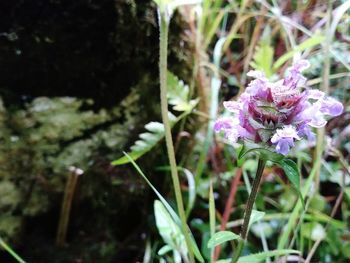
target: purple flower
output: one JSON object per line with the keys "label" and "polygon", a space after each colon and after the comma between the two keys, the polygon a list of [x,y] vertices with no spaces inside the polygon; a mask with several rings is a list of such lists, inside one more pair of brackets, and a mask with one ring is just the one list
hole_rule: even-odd
{"label": "purple flower", "polygon": [[298,133],[295,128],[291,125],[288,125],[281,129],[277,129],[275,134],[272,136],[271,141],[274,144],[276,144],[276,152],[285,155],[289,152],[290,148],[294,146],[294,139],[299,140],[301,139],[298,134]]}
{"label": "purple flower", "polygon": [[323,127],[326,123],[325,115],[332,116],[339,116],[343,111],[343,105],[333,98],[326,96],[326,94],[318,90],[303,90],[300,88],[305,85],[306,79],[302,74],[303,70],[309,67],[309,62],[305,60],[301,60],[288,69],[286,77],[275,82],[270,82],[261,71],[250,71],[247,75],[254,78],[248,85],[237,101],[228,101],[224,102],[224,107],[234,116],[219,119],[216,123],[214,128],[216,132],[224,131],[226,137],[229,141],[234,142],[238,140],[248,140],[260,144],[264,147],[274,147],[276,152],[286,155],[294,145],[295,141],[305,138],[313,141],[315,137],[311,127]]}

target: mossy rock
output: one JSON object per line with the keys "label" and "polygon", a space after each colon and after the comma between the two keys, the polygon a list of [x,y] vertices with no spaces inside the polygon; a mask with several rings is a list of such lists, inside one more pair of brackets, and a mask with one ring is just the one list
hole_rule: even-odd
{"label": "mossy rock", "polygon": [[[10,199],[4,206],[4,212],[0,217],[0,231],[24,258],[30,262],[75,262],[78,257],[87,262],[134,262],[142,258],[144,241],[143,237],[152,209],[152,201],[154,197],[131,167],[111,167],[110,162],[121,155],[122,150],[126,150],[143,130],[143,126],[150,121],[159,121],[158,40],[157,14],[154,3],[150,0],[137,1],[129,0],[92,0],[23,1],[17,4],[7,0],[0,4],[1,9],[0,64],[6,65],[0,75],[0,116],[0,186],[12,187]],[[187,82],[191,77],[192,54],[191,44],[182,33],[186,25],[180,15],[175,15],[171,24],[169,44],[169,66],[171,71]],[[55,238],[63,193],[69,166],[77,166],[85,171],[78,184],[73,205],[66,246],[60,249],[55,246]],[[159,164],[164,164],[162,155],[156,150],[141,161],[146,174],[150,174],[156,185],[162,185],[165,178],[153,170]]]}

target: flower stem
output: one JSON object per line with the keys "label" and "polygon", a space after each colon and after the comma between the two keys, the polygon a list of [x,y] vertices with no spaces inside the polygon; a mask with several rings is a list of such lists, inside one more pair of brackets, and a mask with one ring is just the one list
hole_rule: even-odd
{"label": "flower stem", "polygon": [[248,232],[250,219],[252,212],[253,206],[255,202],[259,188],[263,173],[264,168],[266,163],[266,161],[260,158],[258,162],[258,169],[257,167],[256,175],[253,182],[252,189],[249,196],[246,206],[246,210],[245,210],[243,223],[240,234],[241,238],[238,245],[231,263],[236,263],[238,260],[243,249],[243,247],[247,239]]}
{"label": "flower stem", "polygon": [[[325,31],[326,36],[324,46],[323,44],[324,60],[322,76],[322,82],[321,89],[327,96],[329,88],[330,62],[330,47],[333,37],[332,33],[330,29],[332,17],[332,1],[328,1],[328,6],[327,11]],[[325,128],[323,127],[318,129],[317,130],[316,153],[316,158],[322,159],[322,157],[324,150],[325,132]],[[320,182],[321,162],[319,161],[315,178],[316,188],[318,192],[320,186]]]}
{"label": "flower stem", "polygon": [[162,120],[164,125],[165,133],[165,138],[168,156],[170,164],[172,181],[173,183],[178,212],[180,217],[182,228],[189,254],[190,262],[194,263],[194,257],[193,252],[191,248],[191,238],[189,234],[183,202],[180,185],[174,150],[173,142],[171,132],[171,128],[169,120],[168,112],[167,93],[167,62],[168,36],[169,22],[170,18],[167,17],[167,15],[160,12],[159,16],[160,36],[160,48],[159,69],[161,105]]}
{"label": "flower stem", "polygon": [[0,236],[0,248],[1,248],[8,252],[12,257],[16,259],[17,262],[22,263],[27,263],[14,251],[13,251],[11,247],[6,243],[5,242]]}

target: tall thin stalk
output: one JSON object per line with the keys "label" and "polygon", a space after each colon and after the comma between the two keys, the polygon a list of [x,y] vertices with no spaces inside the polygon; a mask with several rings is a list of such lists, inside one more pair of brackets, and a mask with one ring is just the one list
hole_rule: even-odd
{"label": "tall thin stalk", "polygon": [[63,246],[65,242],[67,233],[72,205],[75,192],[78,181],[79,176],[83,174],[82,170],[71,166],[69,175],[68,176],[64,193],[59,221],[56,239],[56,245],[59,246]]}
{"label": "tall thin stalk", "polygon": [[22,263],[27,263],[14,251],[13,251],[11,247],[0,237],[0,248],[1,248],[8,252],[17,262]]}
{"label": "tall thin stalk", "polygon": [[[330,58],[329,54],[330,50],[330,45],[333,37],[330,31],[331,20],[332,16],[332,1],[328,1],[327,18],[325,33],[326,36],[325,43],[323,47],[324,62],[323,69],[322,81],[321,90],[327,94],[329,89],[330,62]],[[318,129],[317,130],[317,131],[316,154],[319,159],[321,159],[324,149],[325,128],[323,127]],[[315,179],[317,190],[319,187],[320,179],[321,161],[318,165]]]}
{"label": "tall thin stalk", "polygon": [[249,226],[250,219],[252,212],[253,207],[256,199],[259,188],[266,162],[266,161],[260,158],[258,162],[258,166],[249,197],[247,202],[245,211],[244,216],[243,223],[240,234],[241,238],[238,245],[231,263],[236,263],[238,260],[240,256],[243,249],[243,247],[247,239]]}
{"label": "tall thin stalk", "polygon": [[189,252],[190,262],[195,262],[193,252],[191,249],[191,238],[189,232],[187,228],[186,217],[183,202],[180,185],[176,162],[171,130],[168,113],[167,92],[167,63],[168,41],[169,18],[165,13],[160,12],[159,16],[160,36],[160,47],[159,68],[160,88],[161,106],[162,120],[164,125],[165,133],[165,138],[168,156],[170,164],[172,181],[173,183],[178,212],[180,217],[182,228],[184,234],[187,247]]}

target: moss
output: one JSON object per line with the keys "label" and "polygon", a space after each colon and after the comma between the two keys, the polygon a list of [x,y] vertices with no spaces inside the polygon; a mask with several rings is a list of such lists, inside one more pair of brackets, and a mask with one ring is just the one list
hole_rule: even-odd
{"label": "moss", "polygon": [[[22,254],[28,260],[35,262],[74,262],[76,258],[83,258],[85,262],[133,262],[138,260],[142,234],[152,203],[148,204],[149,194],[143,181],[128,167],[111,167],[110,162],[120,156],[135,140],[145,124],[151,121],[160,120],[158,72],[158,38],[157,15],[153,1],[114,0],[92,1],[40,1],[22,2],[16,5],[9,1],[4,14],[0,19],[6,27],[2,32],[13,33],[17,38],[1,38],[0,56],[7,68],[0,76],[0,94],[4,99],[4,104],[0,98],[0,195],[2,186],[9,194],[7,199],[0,199],[7,211],[0,215],[0,222],[4,229],[13,219],[13,229],[6,232],[7,238],[26,245]],[[86,171],[79,181],[73,207],[67,241],[70,245],[60,251],[55,248],[54,243],[61,202],[69,166],[77,166]],[[182,79],[189,80],[191,75],[192,56],[189,43],[182,33],[186,25],[179,15],[175,15],[171,26],[169,63],[171,70]],[[155,178],[154,184],[162,184],[164,177],[159,177],[153,168],[165,158],[156,149],[145,158],[140,160],[146,173]],[[123,247],[122,243],[127,239],[131,242]]]}
{"label": "moss", "polygon": [[[2,214],[0,217],[0,232],[1,238],[2,238],[7,242],[11,241],[12,243],[18,241],[19,236],[23,225],[22,218],[18,216],[13,216],[9,214]],[[2,249],[0,246],[0,250]]]}
{"label": "moss", "polygon": [[15,184],[7,180],[5,180],[0,182],[0,197],[1,195],[0,204],[0,211],[4,212],[13,210],[20,202],[22,198],[21,197],[21,193],[15,185]]}

